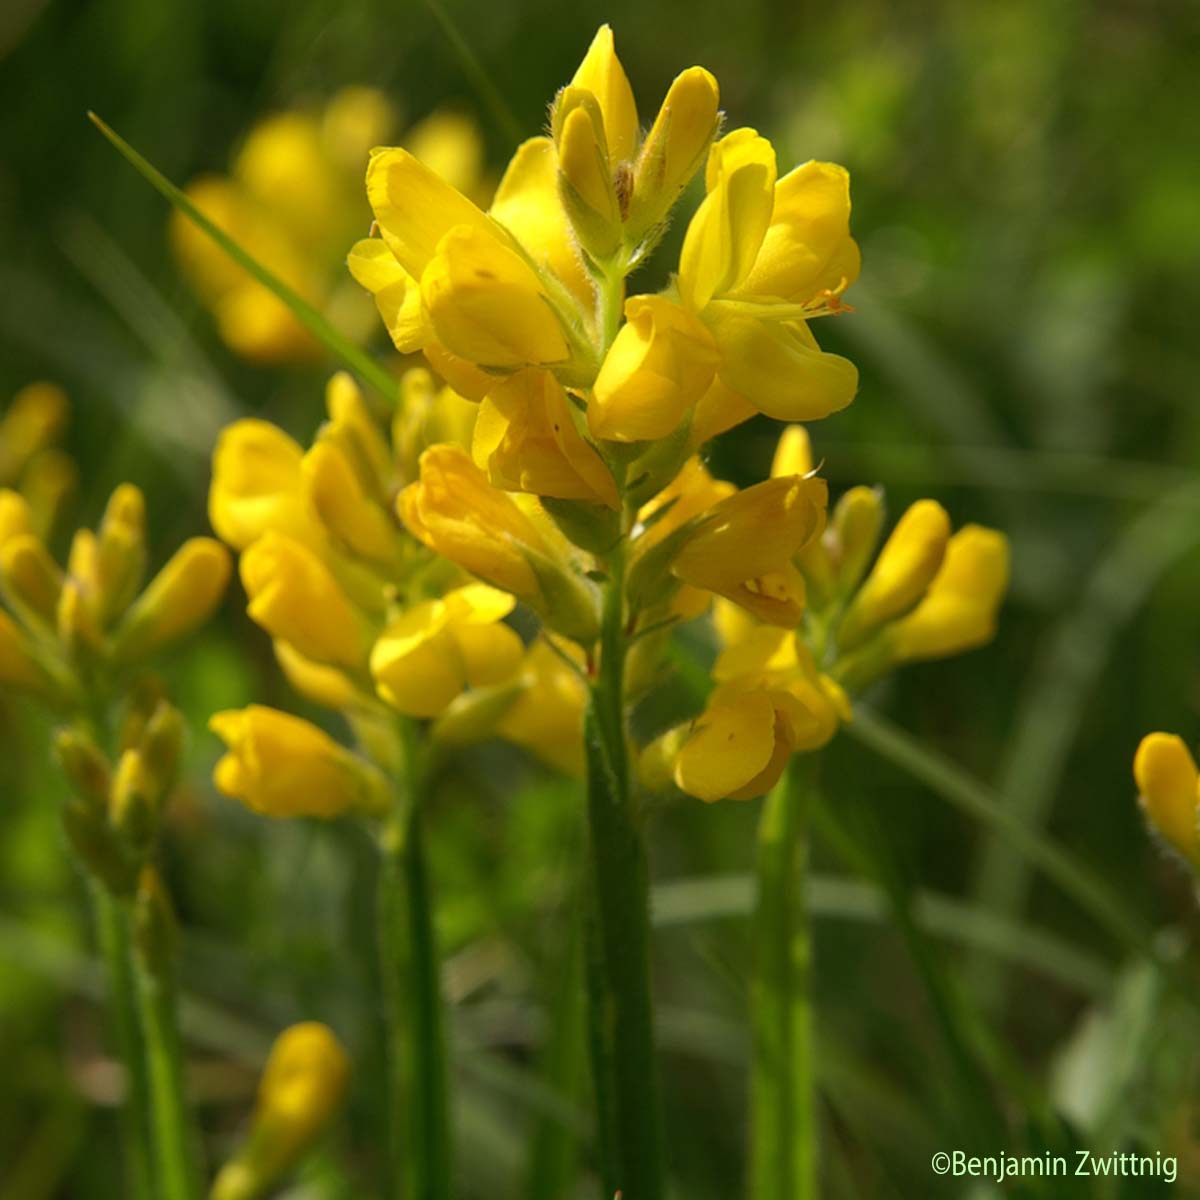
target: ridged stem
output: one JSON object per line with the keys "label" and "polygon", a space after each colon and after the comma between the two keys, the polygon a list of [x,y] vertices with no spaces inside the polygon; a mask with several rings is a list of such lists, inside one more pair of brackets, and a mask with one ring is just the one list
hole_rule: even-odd
{"label": "ridged stem", "polygon": [[754,965],[751,998],[752,1051],[750,1200],[813,1200],[817,1195],[817,1132],[812,1001],[812,948],[807,896],[808,851],[807,810],[814,796],[818,756],[800,755],[792,758],[787,770],[765,800],[758,831],[757,872],[758,895],[753,927]]}

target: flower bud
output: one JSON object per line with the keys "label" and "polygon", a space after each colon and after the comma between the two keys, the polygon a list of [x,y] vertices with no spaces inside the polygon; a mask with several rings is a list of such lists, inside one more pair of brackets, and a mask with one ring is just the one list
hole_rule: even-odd
{"label": "flower bud", "polygon": [[33,530],[45,539],[55,529],[69,499],[78,487],[78,469],[69,455],[61,450],[51,448],[39,452],[27,465],[21,478],[21,489],[28,502],[33,518]]}
{"label": "flower bud", "polygon": [[382,490],[390,486],[393,470],[391,450],[356,381],[348,372],[338,371],[330,378],[326,387],[326,408],[332,425],[342,434],[358,470],[377,487]]}
{"label": "flower bud", "polygon": [[268,533],[250,546],[241,556],[240,575],[250,602],[247,609],[250,617],[273,637],[291,643],[301,654],[316,661],[357,668],[366,662],[371,636],[364,617],[356,610],[320,557],[301,543],[282,535]]}
{"label": "flower bud", "polygon": [[65,393],[56,385],[46,382],[34,382],[21,389],[15,396],[0,422],[0,481],[14,482],[30,459],[59,436],[67,423],[68,403]]}
{"label": "flower bud", "polygon": [[110,770],[109,763],[91,738],[77,729],[67,727],[58,729],[54,736],[55,755],[75,794],[84,804],[99,814],[106,814],[110,790]]}
{"label": "flower bud", "polygon": [[632,296],[625,304],[626,321],[610,347],[596,379],[588,407],[588,423],[594,437],[631,443],[665,438],[676,429],[708,387],[720,360],[711,336],[703,324],[683,308],[660,296]]}
{"label": "flower bud", "polygon": [[145,760],[139,750],[129,749],[122,753],[112,780],[109,810],[110,823],[137,857],[144,856],[152,842],[157,829],[162,796],[157,784],[146,768]]}
{"label": "flower bud", "polygon": [[308,816],[330,818],[349,813],[380,814],[390,806],[390,790],[382,774],[368,762],[347,750],[311,723],[280,711],[253,704],[245,709],[219,712],[210,719],[209,726],[229,748],[214,770],[214,783],[220,791],[264,815],[275,817]]}
{"label": "flower bud", "polygon": [[848,596],[857,588],[875,551],[884,518],[884,507],[882,495],[879,489],[857,486],[844,493],[835,506],[830,523],[828,538],[835,552],[836,562],[836,588],[841,595]]}
{"label": "flower bud", "polygon": [[72,850],[81,865],[87,873],[97,879],[115,896],[129,896],[133,891],[137,880],[138,862],[109,823],[106,814],[85,801],[73,798],[63,805],[61,812],[64,832]]}
{"label": "flower bud", "polygon": [[950,522],[945,510],[935,501],[923,500],[915,503],[903,515],[884,545],[874,566],[852,602],[839,629],[838,644],[841,649],[848,650],[860,646],[875,629],[909,611],[921,598],[941,566],[950,534]]}
{"label": "flower bud", "polygon": [[997,612],[1007,587],[1009,574],[1008,540],[999,532],[976,525],[966,525],[949,539],[941,566],[918,605],[888,630],[888,639],[900,661],[946,657],[985,644],[994,637]]}
{"label": "flower bud", "polygon": [[273,646],[276,657],[282,671],[294,689],[308,700],[331,709],[348,709],[361,702],[361,697],[352,681],[339,669],[307,659],[288,643],[280,640],[275,640]]}
{"label": "flower bud", "polygon": [[621,214],[604,136],[603,121],[598,104],[591,93],[568,89],[558,104],[564,110],[557,137],[559,195],[582,247],[595,262],[603,262],[616,252],[622,237]]}
{"label": "flower bud", "polygon": [[630,241],[637,242],[663,222],[685,187],[702,163],[720,127],[719,90],[716,79],[702,67],[692,67],[679,75],[673,82],[639,154],[634,171],[632,200],[629,207],[627,229]]}
{"label": "flower bud", "polygon": [[0,488],[0,550],[15,537],[33,532],[33,522],[29,504],[21,493],[8,488]]}
{"label": "flower bud", "polygon": [[117,634],[117,655],[126,662],[147,656],[191,632],[209,617],[220,601],[231,573],[231,558],[226,548],[212,538],[198,537],[185,541],[147,586],[128,611]]}
{"label": "flower bud", "polygon": [[[614,167],[632,160],[637,148],[639,124],[633,92],[622,65],[616,55],[612,30],[606,23],[599,28],[584,58],[564,93],[568,94],[578,89],[589,92],[595,97],[602,119],[605,142],[610,160]],[[559,103],[557,99],[551,121],[557,139],[559,133]]]}
{"label": "flower bud", "polygon": [[220,1169],[209,1200],[257,1200],[272,1190],[282,1175],[312,1146],[343,1101],[351,1068],[345,1051],[330,1029],[314,1021],[291,1026],[276,1039],[264,1070],[249,1137],[232,1160]]}
{"label": "flower bud", "polygon": [[135,597],[142,582],[146,564],[145,529],[145,501],[140,489],[130,484],[122,484],[112,494],[100,524],[95,546],[95,586],[94,609],[100,622],[104,624],[126,609]]}
{"label": "flower bud", "polygon": [[64,581],[64,575],[40,539],[32,534],[21,534],[9,539],[0,549],[0,577],[5,593],[18,613],[53,626]]}
{"label": "flower bud", "polygon": [[1148,822],[1159,835],[1195,867],[1200,867],[1200,778],[1195,761],[1183,740],[1175,735],[1157,732],[1144,737],[1134,758],[1133,772],[1139,791],[1139,803]]}

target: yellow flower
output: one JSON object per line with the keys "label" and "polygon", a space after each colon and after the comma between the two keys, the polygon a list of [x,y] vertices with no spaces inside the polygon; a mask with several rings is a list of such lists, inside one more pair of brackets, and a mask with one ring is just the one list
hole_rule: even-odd
{"label": "yellow flower", "polygon": [[249,1137],[232,1160],[223,1166],[213,1186],[210,1200],[256,1200],[271,1190],[281,1175],[290,1168],[313,1143],[344,1101],[350,1070],[348,1055],[330,1028],[317,1022],[305,1022],[288,1027],[274,1042],[263,1073]]}
{"label": "yellow flower", "polygon": [[994,638],[997,612],[1009,582],[1009,552],[1007,539],[1000,532],[975,525],[966,525],[949,539],[943,561],[923,598],[909,614],[895,623],[889,631],[889,639],[899,660],[947,657],[984,644]]}
{"label": "yellow flower", "polygon": [[594,96],[590,92],[568,88],[557,104],[555,116],[559,177],[559,195],[583,248],[594,261],[602,262],[616,251],[622,239],[622,216],[606,145],[602,116]]}
{"label": "yellow flower", "polygon": [[535,526],[506,493],[492,487],[461,447],[432,446],[420,458],[420,478],[401,493],[398,510],[410,532],[424,544],[483,579],[523,599],[539,595],[537,578],[524,552],[526,547],[544,552],[545,547]]}
{"label": "yellow flower", "polygon": [[544,635],[532,643],[526,653],[521,678],[522,689],[499,723],[497,731],[501,736],[527,749],[552,767],[569,774],[581,774],[584,760],[583,720],[587,699],[587,688],[579,674],[568,666],[561,655],[572,653],[569,647],[552,648]]}
{"label": "yellow flower", "polygon": [[19,534],[8,539],[0,549],[0,584],[7,599],[18,612],[34,620],[53,624],[64,581],[63,573],[41,540],[35,534]]}
{"label": "yellow flower", "polygon": [[607,150],[614,163],[631,161],[636,151],[639,134],[639,122],[635,101],[629,81],[615,51],[611,27],[606,24],[600,27],[568,87],[585,91],[594,96],[601,114]]}
{"label": "yellow flower", "polygon": [[768,623],[792,627],[798,623],[804,607],[804,583],[792,560],[823,527],[828,488],[822,479],[791,476],[769,480],[728,497],[714,506],[686,539],[671,564],[671,572],[686,583],[729,598]]}
{"label": "yellow flower", "polygon": [[67,398],[62,389],[53,383],[39,381],[27,385],[17,392],[0,421],[0,485],[16,484],[31,463],[60,437],[66,425],[69,411]]}
{"label": "yellow flower", "polygon": [[716,685],[704,713],[695,721],[678,754],[675,769],[676,786],[704,800],[747,799],[769,790],[781,775],[791,754],[816,750],[827,744],[850,715],[848,698],[836,682],[819,672],[809,650],[789,631],[768,626],[747,627],[739,622],[736,640],[723,651],[712,670]]}
{"label": "yellow flower", "polygon": [[366,664],[370,643],[370,631],[365,619],[351,602],[319,556],[303,544],[281,534],[267,533],[241,554],[240,575],[250,602],[247,610],[252,619],[273,637],[289,643],[302,655],[315,661],[358,669]]}
{"label": "yellow flower", "polygon": [[429,718],[439,715],[465,689],[497,686],[515,676],[525,651],[519,635],[501,621],[513,608],[513,597],[482,584],[472,584],[449,592],[442,599],[425,602],[406,611],[386,628],[371,651],[370,668],[381,697],[391,706],[407,716]]}
{"label": "yellow flower", "polygon": [[281,669],[291,685],[301,696],[330,709],[346,710],[362,703],[362,697],[349,677],[341,670],[306,658],[287,642],[276,640],[272,646]]}
{"label": "yellow flower", "polygon": [[303,457],[303,473],[310,502],[326,527],[351,553],[386,564],[394,561],[400,552],[398,530],[393,517],[377,498],[368,494],[349,454],[331,437],[322,437]]}
{"label": "yellow flower", "polygon": [[633,296],[625,304],[626,321],[608,351],[592,389],[588,407],[588,423],[594,437],[631,443],[667,437],[679,424],[710,385],[718,360],[715,345],[706,327],[686,310],[661,296]]}
{"label": "yellow flower", "polygon": [[382,813],[390,806],[388,783],[376,767],[348,751],[311,723],[271,708],[253,704],[245,709],[216,713],[208,724],[229,749],[214,769],[214,783],[219,790],[261,814],[274,817],[310,816],[330,818],[352,812]]}
{"label": "yellow flower", "polygon": [[769,142],[750,129],[738,129],[712,146],[706,173],[707,195],[689,224],[681,256],[678,284],[681,301],[710,327],[722,358],[717,378],[738,402],[732,404],[731,424],[749,407],[781,420],[813,420],[848,405],[857,387],[857,370],[845,359],[821,352],[806,323],[809,318],[840,309],[840,295],[858,275],[858,252],[848,233],[849,204],[848,177],[840,167],[809,162],[777,181],[775,151]]}
{"label": "yellow flower", "polygon": [[301,447],[278,427],[258,419],[241,419],[222,430],[213,454],[213,475],[208,504],[210,522],[221,539],[240,551],[267,532],[279,532],[309,543],[318,537],[317,525],[305,491],[302,464],[304,455]]}
{"label": "yellow flower", "polygon": [[1197,824],[1200,813],[1200,778],[1195,761],[1184,742],[1178,736],[1157,732],[1145,736],[1139,746],[1133,764],[1134,777],[1139,789],[1139,802],[1149,823],[1172,846],[1195,866],[1200,867],[1200,829]]}
{"label": "yellow flower", "polygon": [[615,509],[620,505],[614,480],[600,455],[577,429],[565,391],[550,372],[529,369],[513,375],[492,388],[482,402],[474,428],[472,452],[476,463],[487,471],[489,482],[506,490],[533,493],[542,496],[604,504]]}
{"label": "yellow flower", "polygon": [[223,545],[211,538],[199,537],[185,541],[147,586],[126,613],[116,635],[119,655],[127,661],[147,655],[189,633],[209,618],[224,593],[232,567],[229,553]]}
{"label": "yellow flower", "polygon": [[875,563],[851,604],[839,629],[839,648],[847,650],[859,645],[880,626],[905,614],[922,598],[942,565],[950,535],[950,520],[942,506],[933,500],[920,500],[906,511],[885,543]]}

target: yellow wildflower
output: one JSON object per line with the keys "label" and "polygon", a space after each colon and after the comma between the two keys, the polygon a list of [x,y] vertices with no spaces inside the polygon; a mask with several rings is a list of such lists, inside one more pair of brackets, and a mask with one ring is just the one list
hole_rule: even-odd
{"label": "yellow wildflower", "polygon": [[214,782],[219,790],[261,814],[274,817],[312,816],[330,818],[353,812],[380,813],[389,808],[389,788],[383,775],[371,764],[347,750],[314,725],[302,719],[268,707],[253,705],[241,710],[229,710],[215,714],[208,724],[229,749],[214,769]]}

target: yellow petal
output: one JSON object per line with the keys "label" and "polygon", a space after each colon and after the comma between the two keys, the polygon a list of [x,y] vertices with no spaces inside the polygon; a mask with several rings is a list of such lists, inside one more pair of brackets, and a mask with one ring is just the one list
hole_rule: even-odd
{"label": "yellow petal", "polygon": [[721,355],[719,378],[730,391],[746,399],[758,411],[775,419],[792,422],[818,420],[847,406],[853,399],[858,387],[858,372],[853,363],[842,357],[821,351],[806,324],[798,322],[785,324],[742,315],[722,315],[710,325]]}
{"label": "yellow petal", "polygon": [[606,23],[600,27],[585,57],[571,80],[571,86],[586,89],[595,96],[603,116],[606,139],[610,158],[614,165],[633,158],[637,145],[639,124],[635,101],[628,79],[615,52],[612,30]]}
{"label": "yellow petal", "polygon": [[789,425],[780,433],[772,461],[770,473],[772,477],[791,475],[806,475],[814,469],[811,441],[806,429],[801,425]]}
{"label": "yellow petal", "polygon": [[516,238],[539,266],[557,276],[581,303],[589,306],[594,303],[594,289],[575,244],[570,224],[559,197],[555,146],[548,137],[535,137],[521,144],[511,160],[498,189],[490,211],[493,218]]}
{"label": "yellow petal", "polygon": [[646,441],[667,437],[680,423],[709,386],[718,361],[715,345],[705,326],[685,309],[661,296],[633,296],[625,303],[626,320],[609,350],[594,384],[588,410],[588,423],[595,437],[626,442]]}
{"label": "yellow petal", "polygon": [[516,253],[487,233],[464,225],[450,230],[439,243],[437,253],[421,276],[421,298],[438,339],[449,351],[481,366],[502,369],[564,362],[570,356],[563,331],[534,270]]}
{"label": "yellow petal", "polygon": [[754,266],[742,286],[741,292],[803,304],[826,290],[838,294],[856,280],[860,267],[860,254],[849,234],[850,201],[848,172],[836,164],[810,162],[794,169],[776,184],[773,216]]}
{"label": "yellow petal", "polygon": [[370,656],[370,669],[381,697],[399,712],[412,717],[428,718],[437,716],[462,690],[466,683],[465,667],[456,642],[447,632],[445,606],[438,600],[419,605],[405,613],[388,627],[376,642]]}
{"label": "yellow petal", "polygon": [[773,209],[776,166],[774,148],[752,129],[738,129],[715,144],[710,153],[708,172],[709,191],[689,223],[680,259],[679,288],[684,303],[698,313],[713,299],[739,286],[751,270],[768,227]]}
{"label": "yellow petal", "polygon": [[487,237],[495,238],[499,231],[484,212],[406,149],[392,148],[373,153],[367,168],[367,195],[384,241],[404,271],[418,280],[435,254],[443,237],[454,227],[468,227]]}
{"label": "yellow petal", "polygon": [[401,267],[388,247],[381,238],[366,238],[354,243],[346,262],[353,278],[373,295],[381,318],[396,348],[402,353],[411,353],[420,349],[429,338],[430,332],[420,301],[420,290],[415,280]]}
{"label": "yellow petal", "polygon": [[714,802],[740,792],[766,770],[774,757],[776,746],[775,709],[768,696],[761,692],[751,692],[740,697],[737,703],[712,707],[698,718],[676,761],[675,778],[680,789],[707,802]]}

